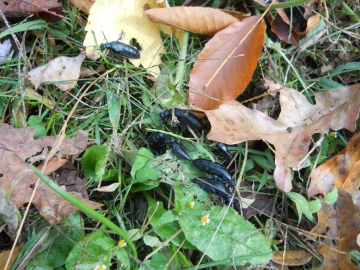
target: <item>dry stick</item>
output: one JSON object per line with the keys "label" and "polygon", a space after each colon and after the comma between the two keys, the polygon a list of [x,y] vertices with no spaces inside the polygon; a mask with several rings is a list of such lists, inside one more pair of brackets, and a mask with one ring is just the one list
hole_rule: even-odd
{"label": "dry stick", "polygon": [[[68,121],[69,121],[77,106],[90,88],[99,80],[104,78],[108,73],[110,73],[116,69],[114,68],[106,72],[97,79],[93,81],[79,98],[70,112],[60,132],[60,134],[57,138],[49,154],[45,160],[44,165],[42,171],[43,172],[49,160],[55,155],[58,148],[59,148],[65,137],[65,133]],[[20,233],[22,229],[25,222],[25,218],[28,214],[29,210],[30,207],[36,192],[38,186],[40,181],[39,177],[35,185],[34,190],[28,203],[28,205],[25,211],[24,216],[20,225],[19,229],[19,233],[17,234],[13,244],[12,249],[10,253],[6,264],[4,270],[6,270],[9,265],[10,261],[10,257],[11,258],[17,242],[20,236]]]}

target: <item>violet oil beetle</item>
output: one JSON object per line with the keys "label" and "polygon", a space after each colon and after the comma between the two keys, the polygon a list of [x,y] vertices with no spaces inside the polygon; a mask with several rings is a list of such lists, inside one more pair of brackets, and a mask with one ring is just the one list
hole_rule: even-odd
{"label": "violet oil beetle", "polygon": [[190,157],[183,148],[178,142],[175,138],[171,138],[170,140],[170,144],[172,149],[176,156],[180,158],[185,160],[192,161],[192,159]]}
{"label": "violet oil beetle", "polygon": [[[178,120],[180,122],[187,125],[191,128],[195,130],[203,130],[203,126],[199,118],[189,112],[189,111],[176,108],[174,110],[174,114]],[[172,109],[168,109],[170,110],[166,110],[160,113],[161,118],[163,119],[168,117],[172,115]]]}
{"label": "violet oil beetle", "polygon": [[228,183],[232,186],[234,187],[235,183],[232,178],[230,174],[226,168],[220,164],[211,161],[206,159],[199,158],[192,161],[195,167],[204,172],[213,176],[215,180],[217,180],[223,183]]}
{"label": "violet oil beetle", "polygon": [[103,33],[106,43],[102,43],[99,48],[103,51],[107,49],[121,56],[128,58],[139,59],[140,57],[140,53],[136,48],[126,44],[119,41],[123,38],[123,33],[121,34],[119,39],[116,41],[109,42],[106,38],[104,33]]}
{"label": "violet oil beetle", "polygon": [[205,191],[209,193],[217,195],[225,200],[228,204],[232,205],[234,201],[229,191],[224,184],[224,183],[217,181],[212,178],[194,178],[192,181]]}

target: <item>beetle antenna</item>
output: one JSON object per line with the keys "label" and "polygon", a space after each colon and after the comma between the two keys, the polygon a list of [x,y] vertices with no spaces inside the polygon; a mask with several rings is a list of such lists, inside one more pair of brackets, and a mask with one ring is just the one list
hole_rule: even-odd
{"label": "beetle antenna", "polygon": [[109,43],[105,36],[104,32],[102,31],[104,38],[105,39],[107,43]]}

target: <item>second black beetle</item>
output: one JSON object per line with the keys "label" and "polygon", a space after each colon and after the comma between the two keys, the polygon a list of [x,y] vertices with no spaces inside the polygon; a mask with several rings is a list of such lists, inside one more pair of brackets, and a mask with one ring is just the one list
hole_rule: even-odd
{"label": "second black beetle", "polygon": [[[199,118],[189,112],[189,111],[176,108],[174,110],[174,114],[178,120],[180,122],[187,125],[193,129],[196,130],[203,130],[203,126]],[[172,109],[168,109],[170,110],[166,110],[160,113],[161,118],[163,119],[169,117],[172,113]]]}
{"label": "second black beetle", "polygon": [[231,176],[227,169],[220,164],[211,161],[206,159],[199,158],[192,161],[195,167],[208,174],[212,175],[214,179],[219,181],[223,183],[228,183],[232,186],[234,187],[235,186],[235,182],[233,181]]}
{"label": "second black beetle", "polygon": [[138,59],[140,58],[140,53],[136,48],[124,43],[119,41],[120,40],[122,39],[122,33],[117,41],[108,42],[104,34],[104,37],[106,41],[106,43],[102,43],[99,48],[103,51],[106,49],[108,49],[121,56],[129,58]]}
{"label": "second black beetle", "polygon": [[230,193],[228,189],[226,188],[224,184],[211,178],[196,178],[191,181],[195,183],[206,192],[217,195],[226,200],[228,204],[232,205],[234,201],[232,197],[229,193]]}

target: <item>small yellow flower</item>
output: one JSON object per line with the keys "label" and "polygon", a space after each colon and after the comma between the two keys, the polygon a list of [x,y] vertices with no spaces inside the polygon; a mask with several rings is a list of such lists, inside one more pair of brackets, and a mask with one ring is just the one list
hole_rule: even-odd
{"label": "small yellow flower", "polygon": [[208,224],[210,221],[209,214],[206,215],[201,217],[201,223],[204,225]]}
{"label": "small yellow flower", "polygon": [[96,267],[95,266],[94,270],[105,270],[107,267],[104,265],[100,265]]}
{"label": "small yellow flower", "polygon": [[195,204],[196,203],[192,201],[188,203],[188,206],[191,208],[193,208]]}
{"label": "small yellow flower", "polygon": [[121,240],[119,240],[118,245],[120,247],[125,247],[127,244],[123,239]]}

